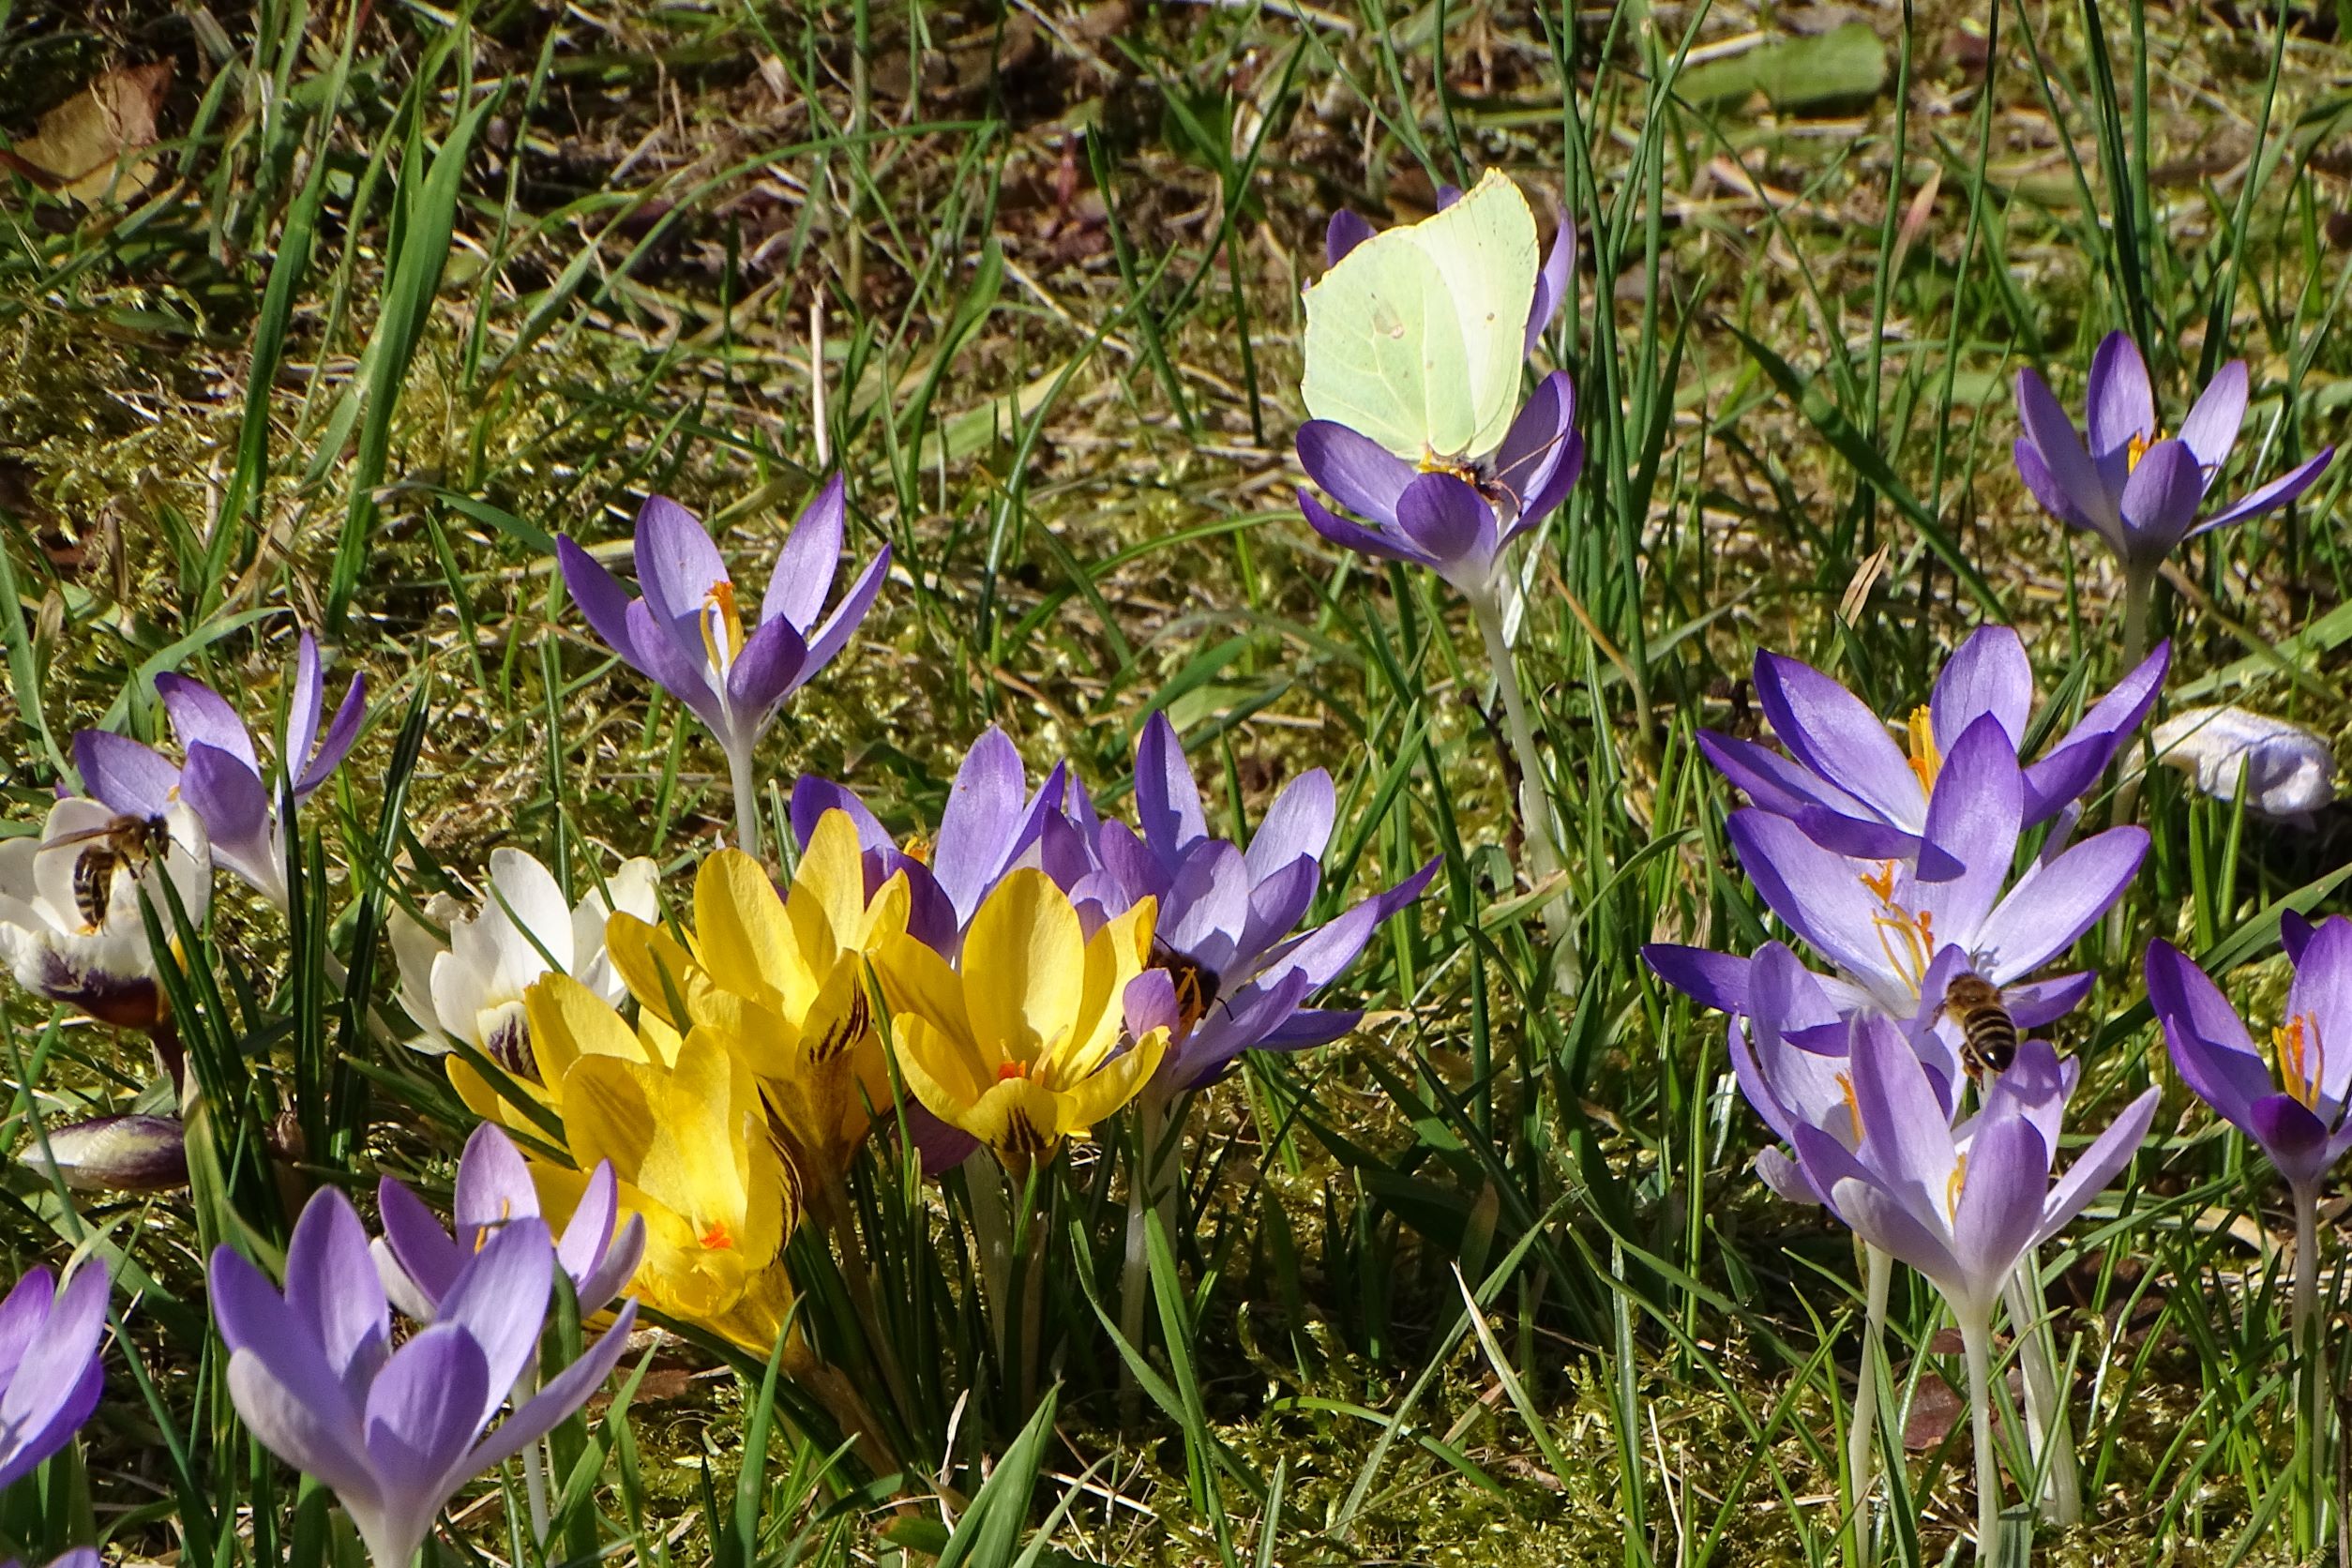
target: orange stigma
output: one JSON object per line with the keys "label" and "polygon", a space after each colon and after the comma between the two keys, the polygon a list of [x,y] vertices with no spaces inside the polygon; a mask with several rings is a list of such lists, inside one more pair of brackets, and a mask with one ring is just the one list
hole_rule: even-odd
{"label": "orange stigma", "polygon": [[1857,1097],[1849,1076],[1841,1072],[1836,1077],[1836,1081],[1841,1091],[1851,1125],[1855,1147],[1858,1151],[1864,1136]]}
{"label": "orange stigma", "polygon": [[713,1222],[698,1238],[699,1244],[705,1248],[716,1250],[731,1250],[734,1245],[734,1240],[729,1228],[724,1222]]}
{"label": "orange stigma", "polygon": [[1031,1075],[1028,1063],[1013,1061],[1007,1061],[1001,1063],[997,1070],[997,1078],[1000,1082],[1030,1078]]}
{"label": "orange stigma", "polygon": [[2301,1013],[2272,1031],[2278,1070],[2284,1091],[2308,1108],[2316,1110],[2325,1055],[2314,1017]]}
{"label": "orange stigma", "polygon": [[722,670],[729,668],[741,651],[746,640],[731,580],[721,580],[712,583],[706,592],[702,633],[708,657],[714,666]]}

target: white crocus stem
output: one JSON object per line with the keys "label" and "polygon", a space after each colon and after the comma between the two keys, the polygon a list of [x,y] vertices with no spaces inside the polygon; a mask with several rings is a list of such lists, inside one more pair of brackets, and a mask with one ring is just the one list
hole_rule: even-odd
{"label": "white crocus stem", "polygon": [[2044,1473],[2041,1515],[2054,1525],[2070,1526],[2081,1517],[2078,1469],[2073,1448],[2069,1412],[2056,1376],[2055,1348],[2041,1305],[2037,1266],[2029,1253],[2004,1286],[2004,1297],[2018,1347],[2024,1384],[2026,1419],[2030,1448],[2038,1470]]}
{"label": "white crocus stem", "polygon": [[[1504,705],[1507,729],[1521,776],[1518,810],[1531,881],[1540,885],[1556,878],[1561,870],[1560,826],[1545,782],[1546,776],[1503,627],[1500,596],[1491,590],[1469,596]],[[1545,903],[1543,918],[1547,938],[1557,943],[1571,933],[1572,912],[1564,887]],[[1563,955],[1560,965],[1571,966],[1573,961]],[[1558,975],[1564,985],[1572,975]]]}
{"label": "white crocus stem", "polygon": [[2316,1221],[2317,1193],[2315,1185],[2297,1185],[2293,1190],[2296,1229],[2296,1254],[2291,1303],[2291,1334],[2301,1374],[2297,1387],[2303,1418],[2308,1501],[2311,1510],[2310,1541],[2314,1546],[2324,1538],[2329,1488],[2324,1484],[2327,1425],[2329,1412],[2325,1364],[2324,1328],[2317,1310],[2318,1258]]}
{"label": "white crocus stem", "polygon": [[[1174,1180],[1176,1130],[1181,1128],[1183,1112],[1176,1093],[1149,1087],[1137,1099],[1138,1163],[1130,1177],[1122,1277],[1121,1333],[1138,1354],[1142,1353],[1145,1309],[1152,1289],[1149,1272],[1148,1215],[1158,1213],[1165,1234],[1173,1242],[1177,1184]],[[1122,1400],[1132,1407],[1138,1393],[1132,1371],[1122,1362]]]}
{"label": "white crocus stem", "polygon": [[[520,1456],[524,1476],[535,1543],[544,1548],[550,1530],[550,1515],[542,1451],[544,1439],[526,1445]],[[537,1360],[535,1354],[523,1370],[513,1395],[513,1406],[520,1410],[538,1389]]]}
{"label": "white crocus stem", "polygon": [[761,853],[759,806],[751,746],[727,747],[727,757],[734,803],[739,848],[756,859]]}
{"label": "white crocus stem", "polygon": [[1854,1561],[1862,1568],[1870,1568],[1875,1556],[1870,1505],[1876,1474],[1876,1425],[1880,1396],[1879,1372],[1893,1260],[1890,1253],[1865,1242],[1865,1311],[1860,1372],[1848,1441],[1849,1514],[1854,1532]]}
{"label": "white crocus stem", "polygon": [[1991,1324],[1989,1309],[1973,1318],[1960,1317],[1958,1324],[1964,1343],[1974,1440],[1978,1514],[1976,1561],[1985,1566],[1995,1561],[2001,1517],[2001,1487],[1998,1457],[1996,1450],[1990,1396]]}

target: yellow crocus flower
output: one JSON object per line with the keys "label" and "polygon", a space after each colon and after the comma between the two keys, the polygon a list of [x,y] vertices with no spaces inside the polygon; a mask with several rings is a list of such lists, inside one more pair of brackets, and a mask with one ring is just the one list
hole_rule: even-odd
{"label": "yellow crocus flower", "polygon": [[1166,1029],[1152,1030],[1122,1054],[1124,991],[1149,962],[1156,907],[1148,897],[1087,938],[1070,900],[1042,870],[1020,869],[1003,879],[977,911],[954,968],[919,942],[899,934],[882,943],[875,959],[890,1004],[898,1066],[909,1091],[928,1109],[988,1144],[1011,1169],[1020,1170],[1128,1103],[1152,1077],[1168,1042]]}
{"label": "yellow crocus flower", "polygon": [[[675,1059],[680,1034],[664,1017],[647,1014],[635,1030],[591,988],[552,971],[526,991],[527,1041],[537,1078],[517,1076],[512,1081],[534,1101],[562,1117],[562,1084],[577,1058],[593,1054],[630,1062],[668,1063]],[[447,1059],[447,1076],[467,1108],[482,1119],[534,1137],[545,1136],[539,1124],[505,1097],[465,1060],[454,1054]],[[550,1029],[538,1027],[543,1014],[551,1020]]]}
{"label": "yellow crocus flower", "polygon": [[[722,1033],[696,1025],[682,1035],[647,1012],[636,1032],[596,994],[565,976],[551,974],[534,984],[524,998],[535,1048],[565,1125],[567,1149],[580,1170],[610,1159],[617,1178],[620,1210],[644,1217],[648,1245],[632,1288],[647,1305],[763,1351],[771,1345],[792,1296],[778,1256],[798,1214],[797,1197],[769,1129],[759,1086],[742,1055]],[[552,1223],[560,1224],[578,1196],[579,1173],[535,1166],[535,1180]]]}
{"label": "yellow crocus flower", "polygon": [[694,927],[684,944],[657,927],[621,912],[608,922],[607,942],[613,963],[644,1012],[678,1026],[713,1029],[729,1039],[759,1080],[795,1166],[811,1184],[829,1183],[844,1172],[871,1123],[870,1108],[888,1108],[891,1096],[888,1068],[869,1008],[865,979],[865,955],[908,925],[909,891],[904,878],[893,878],[869,902],[856,827],[848,814],[835,810],[821,818],[787,894],[780,896],[759,861],[738,850],[721,849],[702,862],[694,887]]}

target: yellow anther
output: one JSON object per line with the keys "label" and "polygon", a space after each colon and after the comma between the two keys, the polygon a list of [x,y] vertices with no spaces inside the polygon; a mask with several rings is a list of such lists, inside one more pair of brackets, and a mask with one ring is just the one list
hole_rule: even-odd
{"label": "yellow anther", "polygon": [[1841,1072],[1836,1078],[1851,1124],[1854,1147],[1858,1151],[1863,1138],[1863,1126],[1855,1092],[1849,1076]]}
{"label": "yellow anther", "polygon": [[1893,859],[1879,862],[1879,869],[1877,873],[1864,872],[1860,875],[1860,881],[1883,904],[1892,904],[1897,864]]}
{"label": "yellow anther", "polygon": [[1948,1216],[1956,1220],[1956,1210],[1965,1185],[1968,1161],[1965,1153],[1957,1157],[1953,1170],[1948,1181],[1946,1198]]}
{"label": "yellow anther", "polygon": [[918,864],[928,866],[933,846],[927,837],[917,835],[910,837],[902,844],[901,852],[907,858]]}
{"label": "yellow anther", "polygon": [[708,657],[716,668],[727,669],[741,651],[746,639],[734,598],[732,581],[722,580],[713,583],[706,592],[702,633]]}
{"label": "yellow anther", "polygon": [[2133,434],[2127,443],[2126,452],[2127,473],[2135,470],[2150,446],[2166,438],[2164,431],[2159,426],[2152,435]]}
{"label": "yellow anther", "polygon": [[2278,1074],[2284,1091],[2308,1108],[2316,1109],[2324,1061],[2324,1049],[2314,1017],[2302,1013],[2272,1031]]}
{"label": "yellow anther", "polygon": [[1922,704],[1912,711],[1907,725],[1909,744],[1909,766],[1918,777],[1923,792],[1932,791],[1940,768],[1940,753],[1935,739],[1931,710]]}

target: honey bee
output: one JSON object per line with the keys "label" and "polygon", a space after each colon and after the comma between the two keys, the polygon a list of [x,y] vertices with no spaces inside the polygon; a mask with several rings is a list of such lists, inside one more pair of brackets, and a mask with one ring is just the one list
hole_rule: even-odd
{"label": "honey bee", "polygon": [[1195,959],[1162,943],[1155,938],[1152,945],[1151,964],[1168,972],[1178,1003],[1180,1033],[1187,1035],[1217,1003],[1220,984],[1218,974]]}
{"label": "honey bee", "polygon": [[105,924],[116,873],[128,869],[135,876],[168,847],[169,832],[164,817],[121,814],[99,825],[57,837],[42,844],[43,850],[83,844],[75,860],[70,882],[76,906],[86,928],[94,931]]}
{"label": "honey bee", "polygon": [[2000,1073],[2015,1060],[2019,1033],[1999,989],[1977,974],[1965,972],[1954,977],[1947,988],[1939,1011],[1956,1021],[1963,1034],[1962,1063],[1972,1079],[1980,1079],[1984,1072]]}

